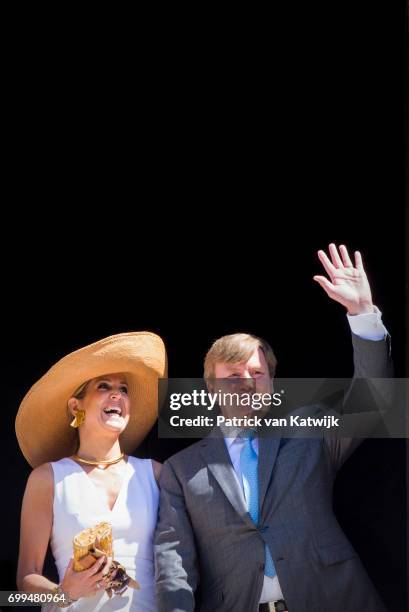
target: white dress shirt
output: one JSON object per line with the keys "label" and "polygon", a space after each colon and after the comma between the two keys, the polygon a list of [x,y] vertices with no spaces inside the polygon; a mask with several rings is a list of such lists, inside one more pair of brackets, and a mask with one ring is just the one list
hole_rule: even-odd
{"label": "white dress shirt", "polygon": [[[364,339],[376,341],[383,340],[388,333],[381,320],[382,312],[374,305],[374,312],[365,314],[355,315],[347,315],[351,330],[355,334]],[[239,485],[244,497],[244,493],[242,473],[240,463],[240,455],[245,442],[243,438],[237,436],[235,437],[226,437],[224,438],[235,473]],[[272,602],[284,598],[277,576],[271,577],[265,575],[260,599],[260,603]],[[258,439],[254,438],[252,444],[257,456],[258,454]]]}

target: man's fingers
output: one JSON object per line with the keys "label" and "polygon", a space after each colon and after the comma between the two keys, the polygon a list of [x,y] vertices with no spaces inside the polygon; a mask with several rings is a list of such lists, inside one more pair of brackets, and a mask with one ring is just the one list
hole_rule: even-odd
{"label": "man's fingers", "polygon": [[339,249],[342,257],[343,262],[346,267],[353,267],[348,251],[345,245],[340,245]]}
{"label": "man's fingers", "polygon": [[323,250],[319,250],[318,252],[318,256],[324,268],[330,277],[332,278],[336,270],[335,266],[333,265]]}
{"label": "man's fingers", "polygon": [[364,269],[363,264],[361,253],[359,251],[355,251],[355,263],[356,267],[358,270],[362,270]]}
{"label": "man's fingers", "polygon": [[336,245],[334,243],[330,243],[332,244],[329,244],[329,250],[331,257],[332,262],[335,268],[339,268],[343,267],[343,264],[339,255]]}
{"label": "man's fingers", "polygon": [[334,288],[334,285],[330,282],[323,276],[322,276],[317,275],[313,277],[314,280],[320,284],[327,293],[329,295],[331,294]]}

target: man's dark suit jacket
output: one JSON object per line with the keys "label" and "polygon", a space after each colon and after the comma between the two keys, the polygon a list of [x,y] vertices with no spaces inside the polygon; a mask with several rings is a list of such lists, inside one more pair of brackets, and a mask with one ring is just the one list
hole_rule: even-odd
{"label": "man's dark suit jacket", "polygon": [[[223,438],[215,436],[196,443],[167,460],[162,469],[160,509],[155,538],[155,556],[159,612],[194,611],[207,612],[257,612],[264,577],[265,543],[269,546],[289,612],[384,612],[384,608],[357,554],[343,532],[334,514],[332,504],[332,489],[337,470],[361,441],[356,438],[283,438],[259,437],[259,524],[255,525],[249,515]],[[355,377],[391,377],[390,338],[380,341],[364,340],[353,334]]]}

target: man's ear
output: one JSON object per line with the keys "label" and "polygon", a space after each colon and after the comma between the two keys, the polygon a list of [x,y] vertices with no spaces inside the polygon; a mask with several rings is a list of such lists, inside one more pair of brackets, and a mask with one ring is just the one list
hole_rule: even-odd
{"label": "man's ear", "polygon": [[77,412],[79,409],[79,401],[77,398],[73,397],[71,397],[68,401],[68,407],[71,414],[75,417]]}

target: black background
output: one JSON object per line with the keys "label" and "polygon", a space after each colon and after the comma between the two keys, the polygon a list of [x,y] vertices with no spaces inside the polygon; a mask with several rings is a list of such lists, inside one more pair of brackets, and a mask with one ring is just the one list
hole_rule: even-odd
{"label": "black background", "polygon": [[[268,31],[229,29],[229,36],[202,36],[192,58],[195,31],[184,45],[175,36],[169,53],[148,52],[150,63],[139,59],[136,95],[124,79],[112,84],[116,67],[123,77],[121,65],[108,65],[109,81],[118,98],[111,107],[104,96],[111,92],[93,73],[70,89],[59,72],[53,72],[53,100],[44,106],[44,92],[50,85],[50,72],[35,75],[29,55],[19,65],[30,86],[31,105],[16,98],[19,119],[6,168],[10,170],[9,218],[2,231],[12,241],[3,252],[3,352],[6,360],[1,440],[3,475],[1,574],[2,589],[14,589],[21,501],[29,469],[17,446],[13,424],[19,403],[32,384],[62,355],[107,335],[130,330],[150,330],[162,335],[168,350],[170,377],[200,377],[204,354],[215,337],[237,331],[247,331],[267,338],[278,356],[278,376],[349,376],[352,370],[350,333],[343,308],[331,301],[311,277],[322,270],[315,251],[333,241],[362,252],[376,303],[392,336],[396,375],[405,376],[405,292],[404,77],[404,3],[365,10],[338,7],[338,14],[291,12]],[[341,470],[334,491],[335,512],[392,612],[405,610],[406,549],[405,544],[405,444],[403,440],[366,440]],[[183,446],[183,441],[157,441],[155,428],[137,453],[163,460]],[[54,578],[50,560],[45,571]],[[287,36],[278,37],[281,27]]]}

